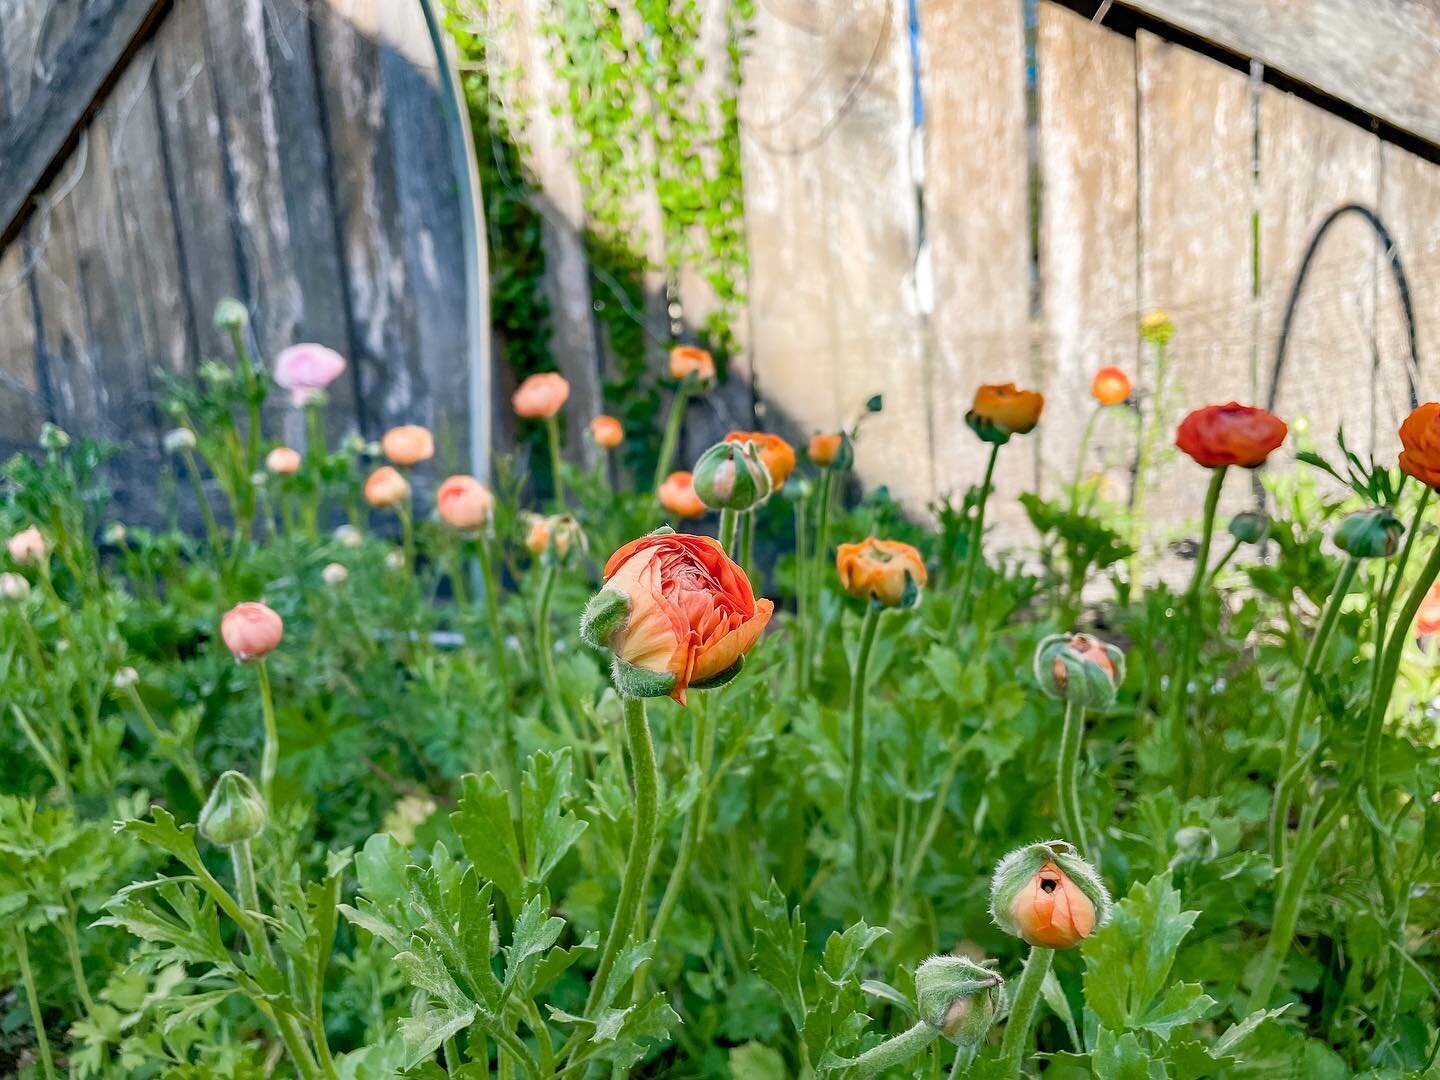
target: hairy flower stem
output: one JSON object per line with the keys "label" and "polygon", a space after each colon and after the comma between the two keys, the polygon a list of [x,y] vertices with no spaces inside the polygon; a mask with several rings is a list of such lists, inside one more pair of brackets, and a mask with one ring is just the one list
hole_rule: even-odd
{"label": "hairy flower stem", "polygon": [[975,575],[980,559],[983,540],[985,514],[998,455],[1000,444],[992,443],[976,506],[970,521],[966,559],[962,573],[960,593],[951,626],[952,630],[967,620],[970,614]]}
{"label": "hairy flower stem", "polygon": [[561,441],[558,416],[552,415],[546,419],[547,439],[549,450],[552,474],[553,491],[557,507],[561,512],[565,511],[567,504],[563,473],[563,467],[561,455]]}
{"label": "hairy flower stem", "polygon": [[1300,769],[1296,760],[1301,730],[1304,722],[1313,684],[1317,680],[1325,658],[1328,644],[1338,620],[1340,610],[1359,566],[1359,558],[1350,555],[1344,564],[1328,598],[1306,654],[1294,704],[1286,726],[1281,762],[1269,823],[1269,845],[1272,864],[1278,868],[1284,863],[1288,819],[1294,792],[1300,780]]}
{"label": "hairy flower stem", "polygon": [[56,1074],[47,1034],[45,1030],[33,973],[30,963],[27,940],[24,930],[14,930],[12,939],[32,1021],[35,1030],[37,1046],[46,1080],[56,1080]]}
{"label": "hairy flower stem", "polygon": [[688,375],[678,386],[674,394],[663,435],[651,492],[657,491],[665,479],[669,476],[678,441],[680,429],[691,392],[692,378]]}
{"label": "hairy flower stem", "polygon": [[809,640],[811,629],[811,619],[808,613],[810,604],[808,580],[811,569],[808,548],[808,498],[801,497],[794,506],[795,565],[796,627],[796,686],[799,693],[804,693],[808,684],[808,659],[810,652]]}
{"label": "hairy flower stem", "polygon": [[247,439],[244,460],[247,477],[258,469],[260,456],[259,451],[262,428],[260,385],[245,338],[244,325],[234,324],[230,331],[233,346],[241,372],[248,417]]}
{"label": "hairy flower stem", "polygon": [[1018,1078],[1022,1076],[1023,1063],[1027,1053],[1043,984],[1053,959],[1054,950],[1040,946],[1032,946],[1016,989],[1004,1031],[1001,1050],[1002,1069],[1000,1075]]}
{"label": "hairy flower stem", "polygon": [[186,449],[182,455],[185,463],[186,471],[191,481],[198,507],[212,550],[223,567],[222,553],[224,549],[224,545],[219,526],[211,503],[205,491],[195,455],[193,451]]}
{"label": "hairy flower stem", "polygon": [[756,594],[759,594],[761,587],[754,564],[753,556],[754,538],[756,527],[756,510],[751,510],[744,513],[740,526],[741,532],[739,563],[753,584]]}
{"label": "hairy flower stem", "polygon": [[[835,479],[835,470],[831,467],[825,467],[821,469],[816,496],[816,525],[813,561],[807,584],[810,596],[806,606],[813,619],[819,621],[825,576],[829,567],[829,524]],[[804,685],[809,687],[814,665],[813,645],[814,639],[806,641],[806,652],[803,669]],[[812,628],[818,632],[819,625]]]}
{"label": "hairy flower stem", "polygon": [[1073,838],[1078,849],[1093,860],[1096,853],[1089,846],[1084,825],[1078,786],[1080,752],[1085,728],[1085,711],[1083,706],[1067,700],[1057,765],[1057,789],[1059,813],[1062,835]]}
{"label": "hairy flower stem", "polygon": [[1089,447],[1095,427],[1103,411],[1103,406],[1098,406],[1092,410],[1083,431],[1078,448],[1070,495],[1070,514],[1076,514],[1079,510],[1079,492],[1084,473],[1084,469]]}
{"label": "hairy flower stem", "polygon": [[1166,745],[1175,755],[1177,783],[1183,788],[1188,764],[1184,748],[1184,723],[1189,693],[1189,684],[1197,649],[1196,625],[1199,621],[1202,603],[1202,587],[1208,579],[1208,566],[1219,499],[1227,467],[1213,468],[1204,507],[1202,533],[1190,584],[1184,597],[1176,666],[1173,672],[1164,735]]}
{"label": "hairy flower stem", "polygon": [[260,791],[266,805],[273,811],[273,785],[278,766],[279,748],[278,728],[271,685],[265,660],[261,658],[256,664],[256,668],[261,699],[262,721],[264,729],[264,736],[260,772]]}
{"label": "hairy flower stem", "polygon": [[718,540],[728,556],[734,557],[734,549],[738,523],[738,512],[732,509],[722,509],[718,529]]}
{"label": "hairy flower stem", "polygon": [[1167,369],[1167,344],[1156,342],[1155,383],[1150,412],[1137,446],[1135,471],[1132,489],[1130,511],[1131,519],[1130,542],[1134,551],[1129,560],[1131,589],[1137,586],[1143,572],[1144,507],[1153,460],[1165,419],[1164,394]]}
{"label": "hairy flower stem", "polygon": [[578,738],[562,693],[554,665],[553,648],[551,637],[551,608],[559,569],[553,564],[544,568],[535,614],[536,644],[541,678],[546,698],[555,717],[556,724],[566,729],[572,737]]}
{"label": "hairy flower stem", "polygon": [[204,804],[207,795],[197,767],[192,757],[184,753],[173,736],[161,731],[134,684],[129,684],[123,689],[127,699],[141,719],[156,749],[171,760],[181,774],[199,803]]}
{"label": "hairy flower stem", "polygon": [[408,495],[396,505],[396,511],[401,525],[402,541],[402,550],[406,572],[413,572],[415,563],[415,553],[413,513]]}
{"label": "hairy flower stem", "polygon": [[906,1062],[929,1047],[940,1034],[938,1029],[922,1021],[905,1031],[890,1038],[847,1062],[847,1068],[855,1070],[862,1079],[872,1077]]}
{"label": "hairy flower stem", "polygon": [[323,463],[326,452],[326,436],[323,412],[319,403],[311,402],[305,406],[306,432],[305,454],[309,484],[306,491],[306,500],[302,513],[306,535],[312,539],[318,536],[322,505],[324,496]]}
{"label": "hairy flower stem", "polygon": [[850,700],[851,714],[851,732],[850,757],[845,796],[845,804],[853,835],[853,855],[856,874],[863,887],[865,868],[865,831],[861,806],[861,794],[865,748],[865,708],[867,671],[882,609],[873,603],[867,606],[861,628],[859,642],[852,672]]}

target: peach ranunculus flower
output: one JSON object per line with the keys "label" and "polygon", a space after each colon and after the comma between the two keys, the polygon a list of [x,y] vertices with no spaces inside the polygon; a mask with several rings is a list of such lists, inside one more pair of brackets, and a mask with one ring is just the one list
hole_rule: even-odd
{"label": "peach ranunculus flower", "polygon": [[1440,403],[1430,402],[1419,406],[1406,417],[1398,431],[1402,446],[1398,461],[1401,470],[1431,488],[1440,488]]}
{"label": "peach ranunculus flower", "polygon": [[700,499],[695,490],[692,473],[688,471],[676,471],[671,473],[660,486],[657,493],[660,504],[664,509],[680,518],[686,519],[702,517],[707,509],[706,504]]}
{"label": "peach ranunculus flower", "polygon": [[1044,404],[1044,396],[1038,392],[1019,389],[1012,383],[999,384],[984,384],[978,388],[971,410],[965,416],[966,423],[982,440],[997,445],[1007,443],[1012,435],[1025,434],[1033,430],[1038,423]]}
{"label": "peach ranunculus flower", "polygon": [[464,531],[473,531],[485,528],[490,522],[494,507],[494,498],[488,488],[472,476],[456,475],[448,478],[439,486],[436,496],[436,509],[441,520],[453,528]]}
{"label": "peach ranunculus flower", "polygon": [[1288,429],[1284,422],[1266,410],[1231,402],[1223,405],[1211,405],[1192,411],[1181,422],[1177,429],[1175,445],[1199,464],[1208,468],[1236,465],[1253,469],[1264,463],[1270,454],[1284,442]]}
{"label": "peach ranunculus flower", "polygon": [[1124,370],[1116,366],[1103,366],[1094,374],[1091,387],[1092,396],[1103,406],[1119,405],[1129,398],[1133,388],[1131,380]]}
{"label": "peach ranunculus flower", "polygon": [[222,639],[235,658],[243,662],[261,658],[276,648],[282,640],[284,628],[282,618],[272,609],[261,602],[243,602],[222,615],[220,626]]}
{"label": "peach ranunculus flower", "polygon": [[315,343],[300,343],[282,350],[275,360],[273,376],[276,383],[291,394],[292,403],[297,407],[304,406],[321,393],[346,370],[346,361],[337,351]]}
{"label": "peach ranunculus flower", "polygon": [[836,464],[846,447],[847,438],[844,433],[817,433],[811,437],[808,446],[807,455],[813,464],[821,468],[828,468]]}
{"label": "peach ranunculus flower", "polygon": [[731,431],[724,437],[727,442],[749,442],[755,444],[762,460],[770,474],[773,482],[773,491],[779,492],[796,466],[796,454],[794,448],[785,440],[777,435],[761,432]]}
{"label": "peach ranunculus flower", "polygon": [[624,440],[624,430],[619,420],[612,416],[603,414],[594,417],[590,423],[590,432],[593,442],[600,447],[608,450],[617,448]]}
{"label": "peach ranunculus flower", "polygon": [[265,467],[271,474],[286,476],[295,474],[301,469],[302,459],[298,451],[286,446],[281,446],[273,449],[267,454],[265,461]]}
{"label": "peach ranunculus flower", "polygon": [[712,382],[716,377],[716,368],[712,354],[703,348],[689,345],[679,345],[672,348],[669,355],[669,371],[672,378],[681,381],[693,375],[697,382],[704,383]]}
{"label": "peach ranunculus flower", "polygon": [[1001,860],[992,879],[990,899],[991,918],[1003,930],[1034,946],[1056,949],[1072,949],[1108,919],[1111,898],[1094,870],[1067,841],[1055,840],[1029,845],[1012,852]]}
{"label": "peach ranunculus flower", "polygon": [[429,429],[420,425],[403,425],[388,430],[381,438],[381,448],[386,458],[395,465],[410,467],[430,459],[434,456],[435,448],[433,436]]}
{"label": "peach ranunculus flower", "polygon": [[911,607],[918,601],[920,592],[927,583],[927,572],[919,552],[910,544],[871,537],[857,543],[842,543],[837,547],[836,566],[842,587],[853,597],[869,600],[883,607]]}
{"label": "peach ranunculus flower", "polygon": [[624,545],[611,556],[604,569],[604,585],[587,606],[581,622],[581,634],[588,643],[612,652],[615,684],[622,695],[630,697],[670,696],[683,706],[689,689],[708,689],[732,678],[773,614],[772,601],[754,597],[749,579],[714,538],[662,530]]}
{"label": "peach ranunculus flower", "polygon": [[563,375],[553,372],[530,375],[521,383],[512,396],[512,406],[518,416],[529,419],[548,419],[557,415],[568,399],[570,392],[570,385]]}
{"label": "peach ranunculus flower", "polygon": [[1429,589],[1418,610],[1414,625],[1414,634],[1419,637],[1428,637],[1440,633],[1440,580]]}
{"label": "peach ranunculus flower", "polygon": [[364,487],[364,498],[369,505],[378,509],[392,508],[402,503],[410,494],[410,485],[404,476],[396,469],[387,465],[375,469],[366,480]]}
{"label": "peach ranunculus flower", "polygon": [[10,557],[15,563],[22,565],[37,564],[48,557],[50,548],[39,528],[33,525],[7,538],[6,546]]}

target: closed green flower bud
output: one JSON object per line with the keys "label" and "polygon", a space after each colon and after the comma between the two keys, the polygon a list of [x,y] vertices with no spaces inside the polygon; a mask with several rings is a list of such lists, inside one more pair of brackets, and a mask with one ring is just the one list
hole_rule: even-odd
{"label": "closed green flower bud", "polygon": [[253,783],[241,773],[231,770],[221,774],[200,814],[198,824],[201,835],[214,844],[225,846],[252,840],[263,832],[267,822],[267,810],[263,799]]}
{"label": "closed green flower bud", "polygon": [[983,1042],[998,1013],[1003,985],[1001,975],[989,966],[958,956],[935,956],[924,961],[915,972],[917,1007],[922,1020],[957,1046],[974,1046]]}
{"label": "closed green flower bud", "polygon": [[1175,852],[1169,864],[1171,869],[1187,864],[1213,861],[1219,854],[1218,840],[1210,829],[1204,826],[1186,826],[1177,830],[1174,838]]}
{"label": "closed green flower bud", "polygon": [[1268,538],[1270,522],[1266,514],[1259,512],[1242,512],[1234,516],[1229,522],[1228,529],[1230,535],[1240,543],[1257,544]]}
{"label": "closed green flower bud", "polygon": [[1041,641],[1035,653],[1034,668],[1035,676],[1045,694],[1090,709],[1104,709],[1113,704],[1118,686],[1124,679],[1124,655],[1117,647],[1086,634],[1062,635],[1049,636]]}
{"label": "closed green flower bud", "polygon": [[998,865],[991,883],[990,913],[998,928],[1035,946],[1057,949],[1072,949],[1107,920],[1112,902],[1099,874],[1078,853],[1073,845],[1061,839],[1027,845],[1008,854]]}
{"label": "closed green flower bud", "polygon": [[67,432],[56,425],[48,421],[43,424],[39,437],[39,444],[43,449],[51,451],[62,450],[70,446],[71,439]]}
{"label": "closed green flower bud", "polygon": [[709,508],[748,511],[764,503],[773,492],[773,482],[770,471],[763,462],[757,444],[746,441],[716,443],[701,455],[693,470],[693,486],[701,501]]}
{"label": "closed green flower bud", "polygon": [[1163,310],[1157,309],[1146,313],[1141,319],[1139,325],[1140,336],[1144,340],[1156,346],[1163,347],[1170,341],[1174,334],[1175,326],[1168,313]]}
{"label": "closed green flower bud", "polygon": [[1378,507],[1352,513],[1341,522],[1334,535],[1335,546],[1344,552],[1357,558],[1388,558],[1397,552],[1404,527],[1388,507]]}
{"label": "closed green flower bud", "polygon": [[221,299],[216,306],[213,317],[216,328],[225,331],[232,331],[248,324],[248,312],[244,304],[236,299],[227,297]]}

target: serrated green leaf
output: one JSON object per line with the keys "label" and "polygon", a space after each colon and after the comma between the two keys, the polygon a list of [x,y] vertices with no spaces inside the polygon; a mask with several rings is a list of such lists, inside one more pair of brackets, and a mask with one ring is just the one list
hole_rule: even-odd
{"label": "serrated green leaf", "polygon": [[1152,1059],[1133,1032],[1118,1034],[1103,1026],[1098,1030],[1095,1050],[1091,1056],[1094,1076],[1102,1080],[1158,1080],[1168,1075],[1161,1063]]}
{"label": "serrated green leaf", "polygon": [[773,879],[765,896],[751,899],[757,913],[754,950],[751,960],[754,971],[777,992],[788,1017],[798,1031],[805,1029],[806,1009],[802,978],[805,929],[798,908],[791,914],[784,895]]}
{"label": "serrated green leaf", "polygon": [[1187,935],[1198,913],[1181,911],[1180,894],[1172,887],[1168,871],[1134,887],[1115,907],[1109,922],[1085,941],[1082,950],[1086,965],[1084,983],[1087,1006],[1094,1011],[1101,1024],[1117,1033],[1139,1027],[1155,998],[1164,989],[1181,940]]}
{"label": "serrated green leaf", "polygon": [[511,945],[506,949],[506,961],[503,990],[508,993],[518,986],[524,985],[527,968],[533,968],[535,961],[555,944],[565,927],[565,921],[559,917],[546,917],[546,907],[537,895],[525,905],[513,928]]}
{"label": "serrated green leaf", "polygon": [[1174,983],[1169,986],[1160,1000],[1153,1005],[1135,1026],[1151,1032],[1163,1039],[1168,1039],[1174,1028],[1199,1021],[1209,1014],[1216,1005],[1216,1001],[1205,993],[1201,985],[1193,983]]}
{"label": "serrated green leaf", "polygon": [[538,752],[531,757],[522,788],[528,872],[528,878],[533,888],[543,885],[558,864],[587,828],[587,824],[565,809],[564,802],[569,794],[573,769],[572,753],[566,748],[551,754]]}
{"label": "serrated green leaf", "polygon": [[520,864],[519,849],[510,815],[509,799],[498,779],[491,772],[480,776],[468,774],[462,778],[462,796],[450,819],[467,855],[483,879],[493,881],[513,911],[519,911],[524,903],[524,871]]}

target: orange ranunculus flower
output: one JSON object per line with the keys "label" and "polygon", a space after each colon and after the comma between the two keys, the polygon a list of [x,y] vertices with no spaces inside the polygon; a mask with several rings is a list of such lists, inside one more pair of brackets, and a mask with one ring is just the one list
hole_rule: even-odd
{"label": "orange ranunculus flower", "polygon": [[871,537],[859,543],[841,543],[837,549],[836,566],[842,586],[851,596],[872,601],[886,607],[910,606],[927,581],[927,572],[919,552],[913,546],[897,541],[881,540]]}
{"label": "orange ranunculus flower", "polygon": [[494,497],[487,487],[473,477],[466,475],[456,475],[448,478],[441,484],[436,493],[436,508],[440,519],[453,528],[469,531],[484,528],[489,522],[494,508]]}
{"label": "orange ranunculus flower", "polygon": [[220,626],[222,639],[235,658],[243,662],[263,657],[279,645],[283,637],[283,619],[272,609],[261,602],[243,602],[222,615]]}
{"label": "orange ranunculus flower", "polygon": [[1440,633],[1440,582],[1436,582],[1428,592],[1418,609],[1414,625],[1414,634],[1419,637],[1427,637]]}
{"label": "orange ranunculus flower", "polygon": [[273,448],[267,455],[265,461],[266,470],[275,475],[293,475],[300,470],[302,463],[301,455],[295,449],[285,446]]}
{"label": "orange ranunculus flower", "polygon": [[1091,391],[1093,396],[1101,405],[1108,406],[1120,404],[1129,398],[1132,391],[1131,380],[1124,370],[1116,366],[1104,366],[1097,371],[1092,381]]}
{"label": "orange ranunculus flower", "polygon": [[626,599],[623,620],[592,628],[586,639],[609,649],[620,663],[652,675],[674,678],[663,691],[683,706],[688,688],[715,680],[734,667],[755,644],[774,611],[771,600],[754,597],[751,585],[743,570],[727,556],[721,544],[712,537],[672,533],[668,529],[632,541],[615,552],[605,566],[602,593],[618,593]]}
{"label": "orange ranunculus flower", "polygon": [[1044,405],[1044,396],[1038,392],[1019,389],[1012,383],[1000,384],[984,384],[978,388],[971,410],[965,416],[966,422],[982,440],[997,444],[1006,443],[1012,435],[1029,433],[1037,425]]}
{"label": "orange ranunculus flower", "polygon": [[1071,949],[1090,934],[1096,925],[1096,908],[1094,903],[1054,861],[1047,861],[1017,893],[1011,905],[1010,914],[1021,938],[1029,944],[1055,949]]}
{"label": "orange ranunculus flower", "polygon": [[681,345],[671,349],[669,356],[669,369],[672,379],[683,380],[693,374],[699,382],[710,382],[716,378],[716,370],[712,354],[708,351],[697,346]]}
{"label": "orange ranunculus flower", "polygon": [[1231,402],[1226,404],[1207,406],[1192,412],[1184,418],[1177,429],[1175,445],[1199,464],[1208,468],[1236,465],[1248,468],[1258,467],[1285,439],[1288,429],[1282,420],[1263,409]]}
{"label": "orange ranunculus flower", "polygon": [[564,405],[570,395],[570,385],[563,375],[553,372],[532,374],[524,380],[512,395],[512,405],[517,416],[529,419],[548,419],[555,416]]}
{"label": "orange ranunculus flower", "polygon": [[724,437],[727,442],[750,442],[756,444],[762,461],[771,475],[774,491],[779,491],[796,466],[796,455],[793,447],[785,439],[772,434],[760,432],[732,431]]}
{"label": "orange ranunculus flower", "polygon": [[843,433],[817,433],[811,437],[808,448],[808,456],[812,463],[821,468],[826,468],[834,464],[844,447],[845,437]]}
{"label": "orange ranunculus flower", "polygon": [[364,487],[364,498],[370,506],[380,509],[394,507],[410,496],[410,485],[403,475],[389,465],[376,468],[366,480]]}
{"label": "orange ranunculus flower", "polygon": [[381,444],[382,450],[387,459],[398,466],[412,466],[432,458],[435,451],[434,440],[431,432],[425,427],[418,425],[403,425],[391,429],[382,436]]}
{"label": "orange ranunculus flower", "polygon": [[670,474],[659,487],[657,494],[661,506],[678,517],[687,519],[701,517],[708,509],[696,493],[691,471],[675,471]]}
{"label": "orange ranunculus flower", "polygon": [[1403,447],[1397,460],[1401,470],[1431,488],[1440,488],[1440,403],[1429,402],[1421,405],[1410,413],[1402,423],[1398,433]]}
{"label": "orange ranunculus flower", "polygon": [[590,431],[592,439],[597,446],[607,450],[617,448],[624,440],[624,430],[619,420],[612,416],[602,414],[593,418],[590,424]]}

